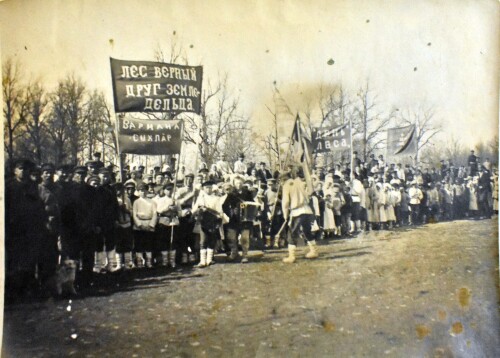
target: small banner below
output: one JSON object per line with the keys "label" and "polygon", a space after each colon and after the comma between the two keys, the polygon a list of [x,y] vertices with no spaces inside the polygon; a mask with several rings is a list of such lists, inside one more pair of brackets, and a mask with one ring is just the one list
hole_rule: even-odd
{"label": "small banner below", "polygon": [[184,112],[193,112],[199,114],[201,109],[202,71],[202,66],[186,66],[156,62],[119,60],[110,58],[115,111],[120,112],[165,112],[174,115]]}
{"label": "small banner below", "polygon": [[180,153],[182,138],[183,122],[180,120],[151,120],[123,118],[118,118],[118,134],[119,148],[122,153],[156,155],[171,155]]}
{"label": "small banner below", "polygon": [[322,128],[312,128],[312,137],[313,153],[325,153],[335,151],[346,150],[351,148],[351,129],[350,124],[346,124],[338,127]]}
{"label": "small banner below", "polygon": [[390,158],[395,156],[402,155],[410,155],[415,154],[417,149],[416,132],[414,124],[409,126],[389,129],[387,132],[387,150],[386,157]]}

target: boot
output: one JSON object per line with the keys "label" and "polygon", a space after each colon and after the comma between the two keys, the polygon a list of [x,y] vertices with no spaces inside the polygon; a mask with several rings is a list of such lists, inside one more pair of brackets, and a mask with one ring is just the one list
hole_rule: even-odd
{"label": "boot", "polygon": [[160,266],[164,267],[168,266],[168,251],[161,251],[161,257]]}
{"label": "boot", "polygon": [[123,266],[123,255],[118,253],[116,253],[116,265],[121,269]]}
{"label": "boot", "polygon": [[238,244],[236,240],[231,240],[229,241],[230,251],[231,249],[230,255],[228,259],[229,261],[233,261],[237,259],[238,257]]}
{"label": "boot", "polygon": [[198,265],[196,265],[196,267],[201,268],[203,268],[207,266],[207,250],[205,249],[201,249],[200,252],[200,261]]}
{"label": "boot", "polygon": [[175,268],[176,266],[176,250],[173,250],[169,252],[169,263],[171,268]]}
{"label": "boot", "polygon": [[118,264],[116,256],[116,252],[114,249],[110,251],[106,252],[108,261],[106,268],[108,272],[115,272],[119,270],[120,270],[120,266]]}
{"label": "boot", "polygon": [[289,243],[288,248],[288,252],[289,256],[288,257],[283,259],[283,262],[286,263],[294,263],[295,261],[295,259],[296,245],[290,245]]}
{"label": "boot", "polygon": [[279,249],[280,245],[279,244],[279,237],[275,237],[274,240],[273,248],[275,249]]}
{"label": "boot", "polygon": [[103,252],[96,252],[95,255],[93,271],[96,273],[105,273],[105,266],[106,254],[103,250]]}
{"label": "boot", "polygon": [[267,249],[271,248],[271,237],[267,235],[265,237],[266,240],[265,247]]}
{"label": "boot", "polygon": [[124,269],[127,270],[135,268],[135,266],[133,262],[132,256],[132,252],[125,252],[124,255]]}
{"label": "boot", "polygon": [[250,244],[249,239],[246,235],[244,236],[242,235],[240,242],[241,242],[242,250],[242,258],[241,263],[246,263],[248,262],[248,258],[249,242]]}
{"label": "boot", "polygon": [[137,268],[144,268],[144,265],[145,261],[142,252],[137,252],[136,255],[136,262]]}
{"label": "boot", "polygon": [[152,268],[152,252],[146,252],[146,259],[145,266],[148,268]]}
{"label": "boot", "polygon": [[317,250],[316,241],[312,240],[313,241],[309,241],[308,244],[310,250],[305,256],[306,258],[311,259],[317,258],[319,255]]}
{"label": "boot", "polygon": [[215,264],[215,261],[213,261],[214,251],[213,249],[207,249],[207,259],[206,264],[207,266]]}

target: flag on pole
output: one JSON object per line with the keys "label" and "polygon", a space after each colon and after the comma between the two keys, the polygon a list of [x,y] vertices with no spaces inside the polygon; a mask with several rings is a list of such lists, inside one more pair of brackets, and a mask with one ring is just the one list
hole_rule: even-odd
{"label": "flag on pole", "polygon": [[312,149],[311,142],[304,134],[304,132],[301,126],[300,119],[299,115],[297,115],[292,133],[290,147],[291,152],[290,155],[293,162],[301,164],[303,169],[304,175],[309,193],[312,193],[314,191],[312,183],[311,172],[311,164],[312,166],[311,153]]}
{"label": "flag on pole", "polygon": [[387,133],[388,133],[387,142],[387,157],[391,157],[401,155],[411,155],[416,153],[417,149],[417,140],[416,129],[414,125],[409,126],[389,129]]}
{"label": "flag on pole", "polygon": [[298,115],[297,115],[292,133],[291,141],[290,146],[291,153],[291,157],[294,162],[299,163],[302,161],[304,153],[304,148],[302,144],[301,136],[300,119]]}

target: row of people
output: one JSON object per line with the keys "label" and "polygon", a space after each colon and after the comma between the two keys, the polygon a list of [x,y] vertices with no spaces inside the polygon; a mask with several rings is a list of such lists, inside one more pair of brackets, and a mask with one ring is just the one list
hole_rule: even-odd
{"label": "row of people", "polygon": [[[342,235],[350,235],[366,229],[384,229],[396,226],[480,216],[489,217],[498,204],[498,181],[485,166],[475,178],[456,179],[452,182],[431,180],[427,185],[415,178],[410,183],[393,176],[388,182],[386,176],[375,172],[366,179],[357,173],[349,181],[349,173],[334,172],[312,178],[314,190],[308,193],[303,180],[295,176],[293,166],[277,180],[273,177],[255,181],[242,174],[229,174],[222,178],[213,178],[203,168],[197,175],[185,174],[182,182],[173,180],[168,173],[158,175],[152,180],[131,177],[123,183],[114,181],[113,173],[102,166],[97,170],[87,168],[45,165],[38,169],[27,161],[19,160],[14,164],[14,175],[6,184],[6,226],[7,280],[14,292],[26,288],[36,275],[40,285],[45,286],[59,262],[80,262],[79,281],[81,285],[90,284],[94,272],[109,272],[137,267],[168,266],[175,268],[177,264],[196,261],[201,268],[213,263],[214,252],[222,247],[227,252],[229,261],[237,261],[241,247],[241,262],[247,262],[251,241],[266,247],[283,247],[285,238],[293,246],[301,235],[307,239],[310,248],[309,257],[317,257],[316,240]],[[302,219],[288,219],[303,215]]]}

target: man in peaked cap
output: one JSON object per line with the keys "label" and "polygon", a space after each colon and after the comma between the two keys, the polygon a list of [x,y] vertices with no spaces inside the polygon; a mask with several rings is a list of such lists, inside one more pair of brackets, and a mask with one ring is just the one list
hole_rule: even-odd
{"label": "man in peaked cap", "polygon": [[35,287],[35,268],[39,246],[42,241],[41,235],[46,221],[44,207],[38,193],[38,188],[29,178],[29,171],[32,163],[24,159],[13,162],[13,178],[7,180],[5,186],[5,235],[6,299],[16,298],[27,293]]}
{"label": "man in peaked cap", "polygon": [[93,153],[93,162],[94,160],[96,167],[97,165],[97,169],[104,167],[104,163],[101,160],[101,154],[100,152],[97,152]]}
{"label": "man in peaked cap", "polygon": [[97,162],[90,160],[85,163],[85,165],[87,168],[87,175],[89,176],[98,174],[99,168]]}
{"label": "man in peaked cap", "polygon": [[41,182],[38,186],[39,195],[45,207],[46,221],[43,236],[43,241],[41,244],[38,260],[39,276],[42,287],[48,289],[45,285],[50,277],[54,275],[56,270],[58,250],[57,249],[57,242],[60,231],[61,220],[60,211],[58,200],[56,193],[58,188],[54,182],[54,165],[50,163],[46,163],[41,166]]}
{"label": "man in peaked cap", "polygon": [[[99,224],[101,231],[96,237],[96,249],[94,267],[94,272],[100,273],[105,271],[114,272],[119,269],[116,258],[116,244],[114,228],[115,228],[115,223],[118,219],[119,209],[115,188],[111,185],[111,176],[109,170],[104,167],[99,170],[99,186],[96,192],[96,199],[98,203],[99,212],[98,216]],[[107,257],[107,266],[106,264]]]}

